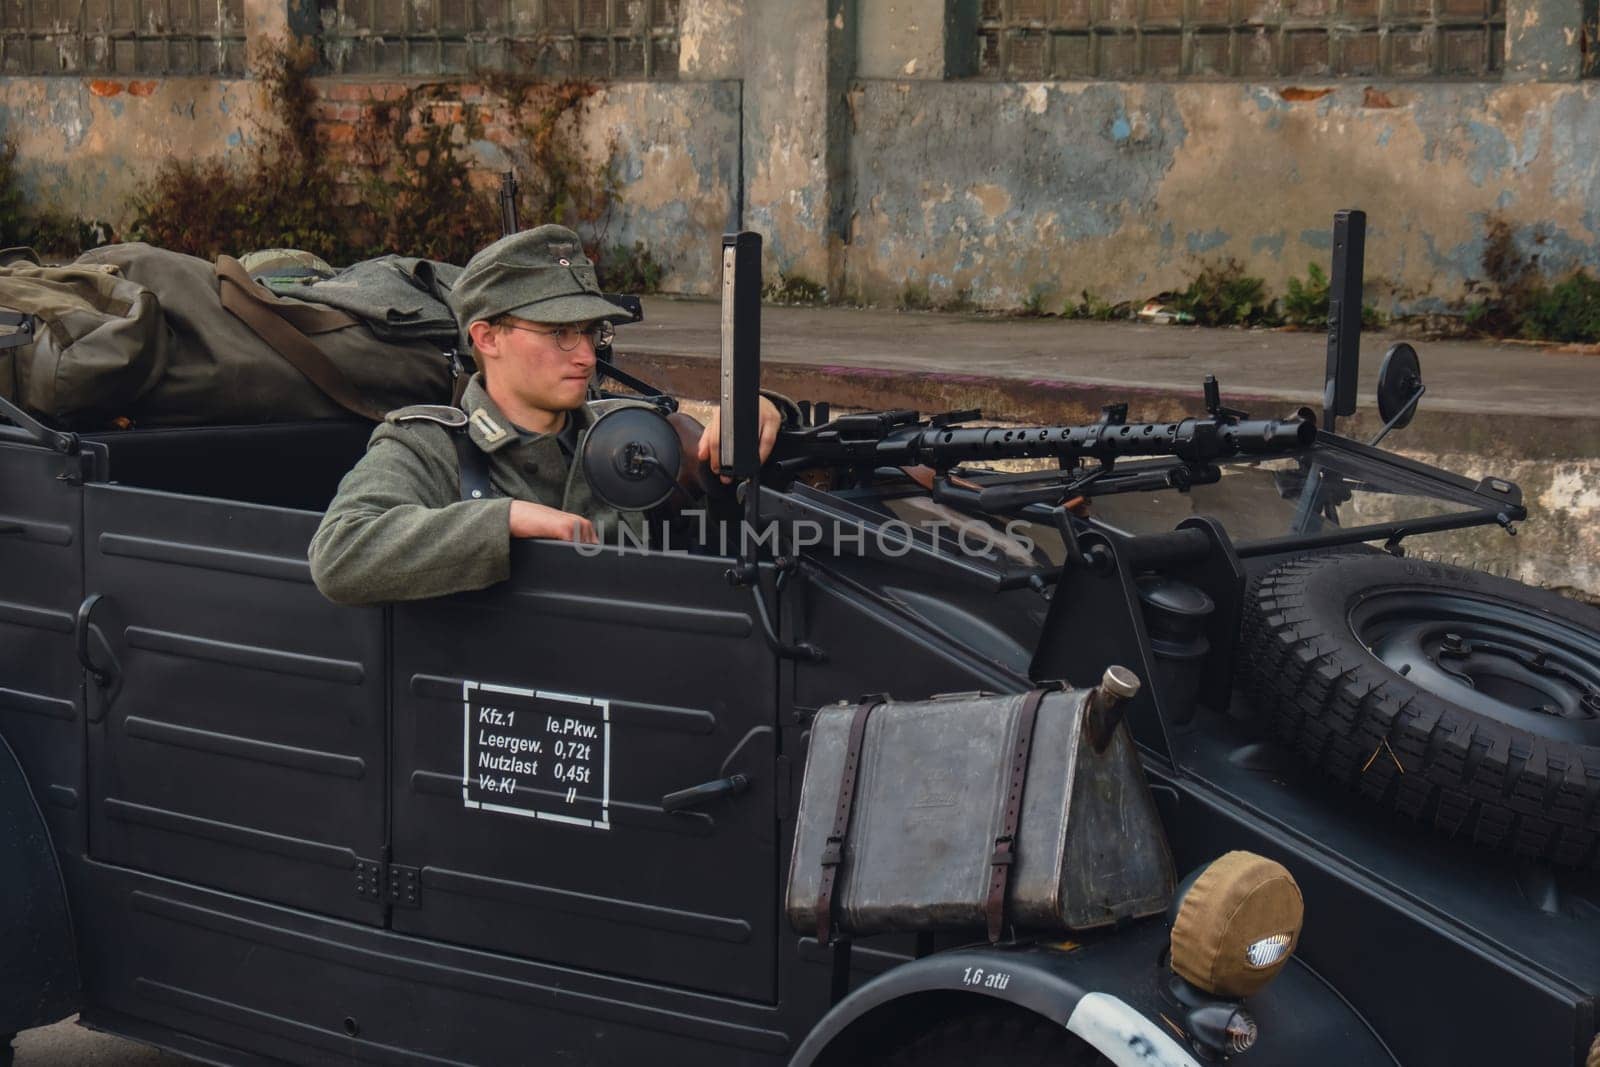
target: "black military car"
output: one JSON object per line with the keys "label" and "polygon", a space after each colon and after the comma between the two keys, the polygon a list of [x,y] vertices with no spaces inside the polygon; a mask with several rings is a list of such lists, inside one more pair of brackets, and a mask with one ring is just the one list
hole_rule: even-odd
{"label": "black military car", "polygon": [[[1315,427],[1310,412],[1259,423],[1226,408],[1213,388],[1195,420],[1146,426],[1115,410],[1090,428],[984,429],[970,413],[840,415],[810,405],[763,470],[750,461],[757,362],[747,296],[733,296],[725,365],[728,457],[744,483],[679,550],[515,544],[511,581],[486,591],[376,609],[335,607],[310,584],[305,548],[338,480],[360,454],[370,427],[353,421],[65,435],[13,412],[0,451],[0,1035],[67,1017],[210,1062],[694,1064],[1192,1063],[1478,1065],[1595,1065],[1600,992],[1600,616],[1552,594],[1404,554],[1416,536],[1525,517],[1515,485],[1460,478]],[[847,953],[792,932],[783,906],[811,720],[820,707],[868,693],[1019,692],[1046,678],[1092,687],[1115,664],[1144,680],[1126,715],[1179,875],[1239,848],[1281,862],[1304,892],[1305,926],[1288,969],[1247,1003],[1248,1035],[1204,1034],[1203,1013],[1173,993],[1162,919],[985,941],[981,929],[861,937]],[[1414,358],[1401,350],[1385,373],[1384,413],[1401,426],[1420,392]],[[1330,367],[1329,412],[1349,414],[1353,364]],[[995,473],[985,459],[1055,456],[1052,470]],[[856,531],[849,551],[797,536],[801,525]],[[776,539],[751,546],[725,533],[753,516]],[[951,522],[933,531],[915,521],[935,504]],[[618,461],[619,484],[650,473]]]}

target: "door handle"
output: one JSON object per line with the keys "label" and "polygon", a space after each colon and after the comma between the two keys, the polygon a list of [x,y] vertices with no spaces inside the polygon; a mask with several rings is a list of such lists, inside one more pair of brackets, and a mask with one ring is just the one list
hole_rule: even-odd
{"label": "door handle", "polygon": [[123,635],[122,619],[113,600],[104,594],[95,593],[86,597],[77,610],[74,623],[76,652],[80,665],[94,685],[86,690],[86,718],[91,724],[100,721],[121,690],[122,668],[116,646]]}
{"label": "door handle", "polygon": [[687,810],[722,798],[740,795],[749,789],[750,781],[748,776],[736,773],[727,777],[707,782],[663,795],[660,804],[662,809],[669,813]]}
{"label": "door handle", "polygon": [[[104,599],[104,595],[96,593],[88,596],[77,609],[74,626],[77,658],[84,671],[103,689],[112,681],[112,672],[96,664],[91,654],[90,643],[91,632],[99,633],[92,621],[94,611]],[[109,653],[109,647],[101,634],[101,646]]]}

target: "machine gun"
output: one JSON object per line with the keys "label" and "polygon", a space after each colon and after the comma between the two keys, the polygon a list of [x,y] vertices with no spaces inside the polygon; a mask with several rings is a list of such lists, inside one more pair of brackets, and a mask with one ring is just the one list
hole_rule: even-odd
{"label": "machine gun", "polygon": [[[1035,503],[1051,502],[1093,487],[1099,493],[1158,488],[1186,488],[1215,481],[1221,476],[1214,462],[1240,455],[1290,454],[1311,448],[1316,436],[1316,416],[1307,408],[1283,419],[1251,419],[1225,409],[1214,409],[1210,416],[1159,423],[1126,423],[1124,406],[1117,405],[1097,423],[1075,426],[1037,427],[977,427],[960,425],[981,417],[977,411],[953,412],[923,420],[916,411],[898,410],[846,415],[780,434],[769,463],[777,471],[788,476],[819,467],[833,468],[844,480],[867,485],[881,468],[932,468],[931,487],[937,500],[988,512],[1009,511]],[[1049,457],[1058,461],[1059,470],[993,477],[982,485],[950,474],[961,463]],[[1116,472],[1117,460],[1132,457],[1162,457],[1177,461]],[[1088,459],[1100,466],[1087,472],[1079,468]]]}

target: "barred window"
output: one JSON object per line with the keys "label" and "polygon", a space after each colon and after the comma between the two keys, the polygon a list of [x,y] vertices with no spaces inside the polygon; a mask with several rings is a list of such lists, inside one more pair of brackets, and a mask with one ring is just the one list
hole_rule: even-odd
{"label": "barred window", "polygon": [[507,71],[554,78],[573,77],[600,79],[675,79],[678,68],[680,0],[321,0],[323,60],[329,72],[347,74],[458,74],[476,71]]}
{"label": "barred window", "polygon": [[1581,59],[1581,76],[1586,77],[1600,77],[1600,0],[1584,0],[1580,49]]}
{"label": "barred window", "polygon": [[1505,45],[1505,0],[982,0],[979,19],[977,77],[1012,80],[1165,78],[1251,78],[1356,76],[1493,78],[1502,70]]}
{"label": "barred window", "polygon": [[243,76],[246,64],[243,0],[0,0],[0,72],[9,75],[33,74],[178,75],[209,74]]}

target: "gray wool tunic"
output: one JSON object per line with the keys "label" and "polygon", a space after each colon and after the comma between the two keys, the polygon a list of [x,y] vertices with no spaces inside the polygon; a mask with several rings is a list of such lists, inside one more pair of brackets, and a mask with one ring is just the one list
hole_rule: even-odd
{"label": "gray wool tunic", "polygon": [[[450,428],[433,419],[409,416],[403,408],[373,430],[365,455],[345,477],[312,540],[309,555],[313,580],[326,598],[346,605],[420,599],[483,588],[508,578],[510,571],[509,510],[514,499],[536,502],[589,518],[602,540],[611,540],[619,523],[640,532],[644,518],[637,512],[619,512],[594,497],[579,465],[566,456],[556,433],[522,434],[490,399],[479,375],[474,375],[461,398],[470,441],[487,456],[491,484],[498,495],[482,500],[461,500],[458,460]],[[598,401],[573,411],[579,452],[594,421],[614,401]]]}

